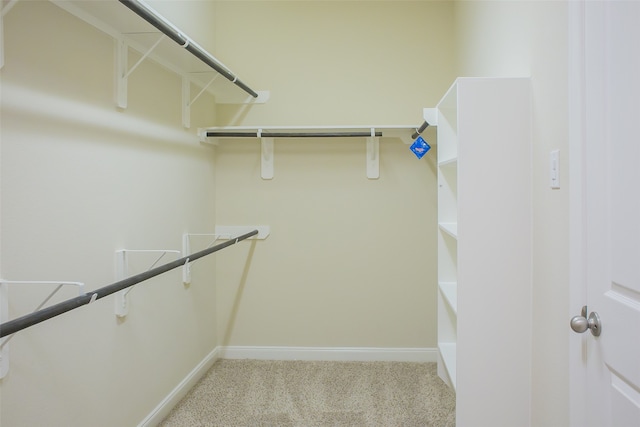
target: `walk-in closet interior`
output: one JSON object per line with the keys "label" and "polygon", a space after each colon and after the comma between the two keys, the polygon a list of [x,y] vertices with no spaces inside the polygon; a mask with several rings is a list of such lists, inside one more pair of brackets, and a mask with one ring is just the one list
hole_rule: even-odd
{"label": "walk-in closet interior", "polygon": [[[0,278],[0,426],[156,426],[218,359],[389,361],[436,362],[441,380],[457,393],[457,426],[566,424],[569,401],[564,347],[546,351],[564,339],[565,330],[557,326],[569,298],[561,284],[568,277],[566,227],[568,198],[563,188],[550,192],[548,184],[548,151],[566,148],[565,98],[557,95],[566,89],[566,6],[565,2],[367,1],[321,1],[3,0],[1,25]],[[565,157],[557,163],[565,184]]]}

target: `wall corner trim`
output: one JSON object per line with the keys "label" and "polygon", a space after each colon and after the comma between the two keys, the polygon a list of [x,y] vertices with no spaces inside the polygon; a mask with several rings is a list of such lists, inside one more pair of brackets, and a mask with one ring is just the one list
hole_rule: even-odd
{"label": "wall corner trim", "polygon": [[138,427],[150,427],[158,425],[170,412],[186,395],[195,385],[208,371],[212,366],[220,357],[220,347],[217,347],[207,355],[150,413],[138,424]]}

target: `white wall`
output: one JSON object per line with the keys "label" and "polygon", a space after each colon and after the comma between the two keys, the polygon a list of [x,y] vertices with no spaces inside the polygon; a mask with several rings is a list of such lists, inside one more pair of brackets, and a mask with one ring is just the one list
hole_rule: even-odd
{"label": "white wall", "polygon": [[[568,226],[569,216],[568,171],[567,34],[567,2],[509,1],[460,1],[455,3],[456,36],[459,74],[470,76],[532,76],[533,120],[533,197],[534,235],[533,260],[534,269],[533,294],[532,426],[551,426],[568,425],[568,368],[569,246]],[[555,149],[560,149],[560,189],[552,190],[549,186],[549,153]]]}
{"label": "white wall", "polygon": [[[212,232],[215,221],[214,150],[199,143],[194,131],[183,131],[180,123],[180,78],[147,61],[132,74],[129,84],[129,110],[119,111],[114,107],[113,40],[49,2],[20,2],[4,18],[6,61],[2,72],[1,230],[2,278],[13,280],[65,280],[85,282],[89,291],[114,282],[114,251],[118,249],[180,249],[183,232]],[[124,321],[115,318],[113,297],[108,297],[18,333],[10,343],[10,374],[0,381],[2,399],[1,426],[136,426],[216,345],[214,257],[195,263],[192,286],[184,287],[179,269],[136,286],[130,294],[130,314]],[[51,286],[10,286],[10,318],[26,314],[47,296]],[[192,113],[193,129],[215,119],[211,96],[199,100]],[[131,259],[136,272],[148,268],[148,261]],[[54,300],[58,301],[77,295],[65,288]]]}
{"label": "white wall", "polygon": [[[418,161],[400,139],[381,139],[380,180],[366,179],[365,138],[353,140],[275,140],[275,177],[269,181],[260,179],[260,146],[258,141],[225,140],[216,148],[217,198],[216,215],[219,224],[270,224],[272,236],[257,245],[247,265],[248,247],[239,252],[221,254],[218,266],[218,320],[222,345],[336,347],[436,348],[436,200],[435,151]],[[216,53],[257,89],[271,89],[270,102],[242,110],[232,106],[219,106],[218,125],[347,125],[422,124],[422,108],[434,106],[454,79],[452,3],[446,2],[321,2],[254,1],[217,3]],[[426,137],[435,139],[431,128]]]}

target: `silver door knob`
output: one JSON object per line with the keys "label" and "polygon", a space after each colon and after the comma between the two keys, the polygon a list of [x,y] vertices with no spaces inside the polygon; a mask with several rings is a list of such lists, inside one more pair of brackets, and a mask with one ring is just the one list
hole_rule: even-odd
{"label": "silver door knob", "polygon": [[579,316],[575,316],[571,319],[570,324],[572,330],[578,333],[583,333],[587,330],[590,330],[593,336],[599,336],[601,332],[601,323],[599,315],[595,312],[590,313],[588,318],[585,317],[586,313],[586,305],[583,309],[583,314]]}

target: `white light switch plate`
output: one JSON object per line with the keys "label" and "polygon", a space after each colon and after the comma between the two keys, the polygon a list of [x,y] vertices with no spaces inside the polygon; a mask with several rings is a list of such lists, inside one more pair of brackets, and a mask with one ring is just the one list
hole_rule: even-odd
{"label": "white light switch plate", "polygon": [[550,156],[550,187],[553,189],[559,189],[560,187],[559,159],[559,150],[552,150]]}

